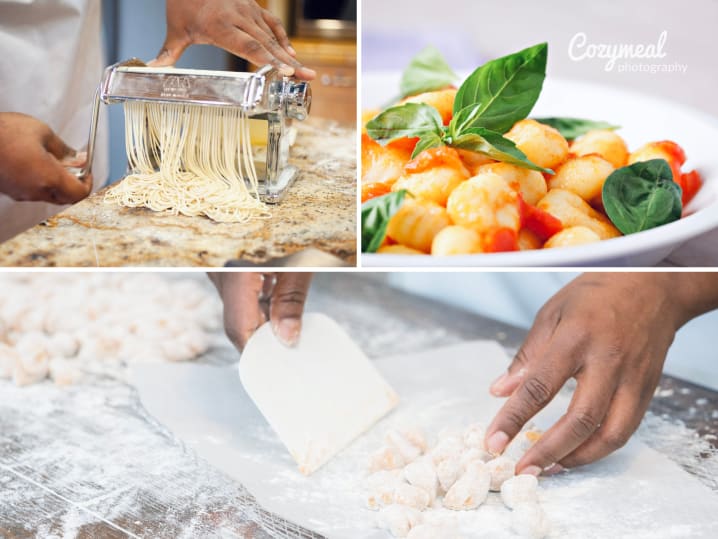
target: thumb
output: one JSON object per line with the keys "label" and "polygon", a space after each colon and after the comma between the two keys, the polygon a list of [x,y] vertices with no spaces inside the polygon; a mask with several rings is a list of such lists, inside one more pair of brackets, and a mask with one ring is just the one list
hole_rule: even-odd
{"label": "thumb", "polygon": [[48,128],[44,137],[43,144],[44,148],[58,160],[62,161],[64,159],[69,156],[71,157],[75,155],[75,150],[68,146],[55,132]]}
{"label": "thumb", "polygon": [[148,62],[147,65],[153,67],[166,67],[175,65],[189,45],[188,41],[177,37],[172,33],[168,33],[167,37],[159,53],[155,59]]}
{"label": "thumb", "polygon": [[312,275],[311,273],[283,273],[277,275],[277,280],[271,300],[270,307],[270,318],[273,330],[276,336],[287,346],[295,346],[299,339],[301,328],[301,320]]}

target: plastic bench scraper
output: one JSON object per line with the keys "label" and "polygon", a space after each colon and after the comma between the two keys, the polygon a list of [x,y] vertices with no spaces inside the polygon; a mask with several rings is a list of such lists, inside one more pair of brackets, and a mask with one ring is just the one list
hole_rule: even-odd
{"label": "plastic bench scraper", "polygon": [[288,348],[276,339],[268,322],[259,328],[246,344],[239,363],[240,378],[246,391],[296,461],[302,474],[310,475],[370,428],[398,404],[399,397],[358,346],[338,324],[323,314],[314,313],[303,316],[302,331],[297,347]]}

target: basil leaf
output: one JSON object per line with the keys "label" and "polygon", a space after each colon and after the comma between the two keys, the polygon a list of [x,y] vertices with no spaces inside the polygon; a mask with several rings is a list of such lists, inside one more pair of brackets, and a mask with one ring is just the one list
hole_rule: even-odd
{"label": "basil leaf", "polygon": [[440,136],[443,132],[442,120],[437,110],[429,105],[418,103],[408,103],[392,107],[382,112],[366,124],[367,134],[382,144],[402,137],[419,137],[428,133],[435,133]]}
{"label": "basil leaf", "polygon": [[577,118],[551,117],[545,118],[535,118],[536,121],[554,128],[559,131],[566,140],[571,141],[580,136],[592,130],[599,129],[603,129],[614,130],[620,127],[603,121],[595,121]]}
{"label": "basil leaf", "polygon": [[463,108],[457,113],[453,115],[448,127],[448,133],[451,138],[455,138],[467,129],[471,128],[473,122],[477,119],[480,114],[480,105],[474,104]]}
{"label": "basil leaf", "polygon": [[503,134],[518,121],[527,117],[539,96],[545,76],[548,47],[547,43],[542,43],[513,54],[490,61],[475,70],[464,82],[459,89],[454,104],[454,114],[471,105],[480,104],[480,113],[470,127],[483,127]]}
{"label": "basil leaf", "polygon": [[437,134],[432,132],[428,132],[420,136],[420,139],[417,143],[415,147],[411,157],[412,159],[425,150],[443,145],[442,137]]}
{"label": "basil leaf", "polygon": [[671,168],[666,160],[656,159],[637,163],[615,170],[605,181],[602,192],[603,205],[610,220],[625,235],[657,227],[680,219],[682,210],[682,191],[679,185],[673,181]]}
{"label": "basil leaf", "polygon": [[408,191],[404,190],[400,190],[389,194],[371,199],[364,203],[361,210],[362,234],[362,252],[367,252],[371,253],[376,252],[384,240],[389,222],[391,218],[399,209]]}
{"label": "basil leaf", "polygon": [[443,89],[453,84],[458,78],[436,47],[429,46],[413,58],[403,73],[400,84],[400,93],[402,98],[426,92]]}
{"label": "basil leaf", "polygon": [[499,133],[495,132],[479,127],[475,127],[465,131],[456,138],[451,141],[451,146],[480,153],[500,161],[516,165],[525,168],[551,174],[555,173],[550,169],[546,169],[537,165],[529,160],[523,152],[517,148],[514,142],[504,137]]}

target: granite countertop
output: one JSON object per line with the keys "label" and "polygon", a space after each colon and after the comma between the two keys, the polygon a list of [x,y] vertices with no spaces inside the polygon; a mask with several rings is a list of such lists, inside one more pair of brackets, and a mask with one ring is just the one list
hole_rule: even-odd
{"label": "granite countertop", "polygon": [[273,216],[267,220],[258,219],[247,223],[216,223],[204,217],[173,216],[144,209],[124,208],[103,203],[104,189],[57,215],[0,245],[0,266],[142,266],[217,267],[239,258],[254,263],[262,263],[312,247],[336,256],[351,264],[356,264],[356,131],[322,119],[310,118],[304,122],[297,122],[297,139],[290,153],[290,163],[300,168],[300,175],[280,205],[270,207]]}
{"label": "granite countertop", "polygon": [[[0,379],[0,510],[3,500],[15,500],[9,511],[0,511],[0,536],[12,538],[50,536],[86,538],[167,537],[228,537],[266,539],[272,537],[321,539],[317,535],[261,508],[244,486],[210,466],[145,412],[134,389],[122,381],[106,376],[92,378],[80,385],[59,389],[49,383],[19,389]],[[307,309],[331,314],[372,358],[407,353],[474,339],[496,339],[510,352],[515,351],[527,333],[522,329],[390,288],[378,276],[323,272],[315,277]],[[716,491],[718,484],[713,473],[718,436],[718,393],[664,375],[647,417],[638,434],[641,440],[677,463]],[[198,361],[220,365],[237,362],[237,352],[225,347],[213,349]],[[681,457],[685,444],[703,440],[705,453]],[[131,455],[132,467],[116,466],[118,454]],[[665,436],[680,423],[684,436]]]}

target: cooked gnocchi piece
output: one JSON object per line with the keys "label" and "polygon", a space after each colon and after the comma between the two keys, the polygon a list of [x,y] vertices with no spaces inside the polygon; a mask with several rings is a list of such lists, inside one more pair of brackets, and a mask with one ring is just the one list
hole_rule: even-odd
{"label": "cooked gnocchi piece", "polygon": [[505,136],[514,142],[519,149],[534,163],[545,168],[554,169],[568,158],[569,148],[567,140],[554,128],[530,119],[518,121]]}
{"label": "cooked gnocchi piece", "polygon": [[466,227],[455,225],[444,227],[435,237],[432,242],[431,253],[433,255],[440,256],[457,255],[479,253],[482,249],[481,236],[474,230]]}
{"label": "cooked gnocchi piece", "polygon": [[425,253],[430,253],[434,237],[444,228],[450,225],[450,219],[446,209],[432,201],[410,199],[406,201],[389,222],[386,235],[398,243]]}
{"label": "cooked gnocchi piece", "polygon": [[558,218],[562,223],[564,227],[581,226],[589,229],[602,239],[607,239],[620,236],[620,233],[607,217],[595,210],[581,197],[570,191],[559,189],[551,189],[548,193],[538,204],[538,208]]}
{"label": "cooked gnocchi piece", "polygon": [[573,192],[589,203],[595,200],[600,200],[602,188],[606,178],[614,171],[614,166],[608,161],[597,155],[588,155],[570,159],[560,166],[554,175],[548,181],[548,189],[562,189]]}
{"label": "cooked gnocchi piece", "polygon": [[609,130],[592,130],[578,138],[570,145],[570,152],[577,156],[584,156],[594,154],[599,156],[612,164],[614,168],[620,168],[627,164],[629,152],[625,141],[617,134],[613,131]]}
{"label": "cooked gnocchi piece", "polygon": [[480,232],[485,232],[498,227],[518,231],[520,227],[520,220],[518,200],[518,193],[509,186],[502,176],[492,172],[484,172],[464,182],[452,191],[447,204],[447,210],[449,215],[454,223]]}

